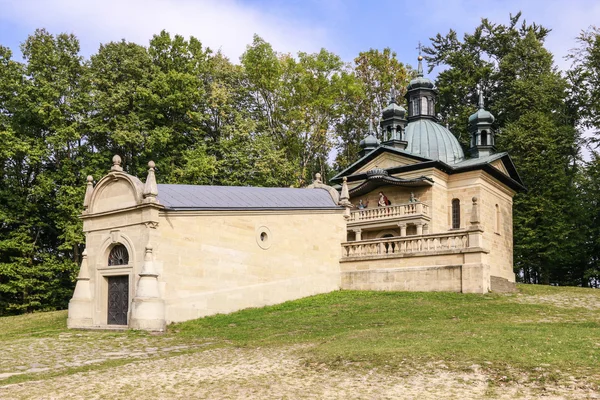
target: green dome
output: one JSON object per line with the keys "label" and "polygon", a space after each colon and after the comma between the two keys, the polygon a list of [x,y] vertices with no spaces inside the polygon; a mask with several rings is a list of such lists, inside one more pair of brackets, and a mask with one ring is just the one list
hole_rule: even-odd
{"label": "green dome", "polygon": [[434,160],[439,160],[448,164],[453,164],[464,160],[464,153],[457,139],[448,129],[437,123],[429,119],[419,119],[408,123],[405,132],[405,139],[408,143],[405,151],[415,155]]}

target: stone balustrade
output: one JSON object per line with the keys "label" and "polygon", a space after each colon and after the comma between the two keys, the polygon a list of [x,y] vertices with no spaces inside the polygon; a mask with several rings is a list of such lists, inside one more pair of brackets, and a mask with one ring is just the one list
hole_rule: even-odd
{"label": "stone balustrade", "polygon": [[429,215],[429,207],[426,203],[420,202],[415,202],[411,203],[407,203],[383,207],[367,208],[355,210],[351,212],[348,221],[349,223],[356,222],[364,222],[385,219],[397,218],[405,216],[422,215]]}
{"label": "stone balustrade", "polygon": [[365,240],[342,243],[342,260],[346,260],[365,257],[384,258],[405,254],[446,251],[459,250],[469,248],[470,239],[470,232],[469,231],[458,232],[430,234],[415,236]]}

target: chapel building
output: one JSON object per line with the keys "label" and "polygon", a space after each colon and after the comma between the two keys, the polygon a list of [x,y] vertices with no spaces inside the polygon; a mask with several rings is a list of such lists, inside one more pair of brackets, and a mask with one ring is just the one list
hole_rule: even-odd
{"label": "chapel building", "polygon": [[516,192],[525,189],[508,154],[495,152],[494,117],[485,109],[481,92],[477,111],[469,118],[470,158],[466,157],[456,137],[436,120],[435,112],[436,93],[432,81],[424,77],[420,55],[417,76],[410,82],[406,96],[408,113],[393,92],[381,118],[382,143],[375,136],[372,125],[361,145],[360,159],[331,179],[337,186],[327,186],[318,175],[311,186],[300,189],[157,184],[152,161],[145,182],[123,171],[120,157],[114,156],[112,170],[95,184],[89,176],[82,215],[86,246],[73,298],[69,304],[68,327],[77,328],[165,330],[166,324],[253,307],[258,307],[340,289],[375,290],[446,291],[473,293],[514,290],[515,278],[513,271],[512,199]]}

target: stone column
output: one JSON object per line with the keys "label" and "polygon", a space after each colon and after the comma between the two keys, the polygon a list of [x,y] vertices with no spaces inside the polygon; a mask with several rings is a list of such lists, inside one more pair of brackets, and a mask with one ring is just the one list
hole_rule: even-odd
{"label": "stone column", "polygon": [[424,224],[423,227],[423,234],[427,234],[430,233],[429,230],[429,224]]}
{"label": "stone column", "polygon": [[400,228],[400,235],[401,237],[405,237],[407,236],[406,231],[407,231],[407,227],[406,223],[398,223],[398,225]]}
{"label": "stone column", "polygon": [[82,260],[80,270],[77,279],[75,290],[72,298],[69,303],[67,324],[68,328],[81,328],[88,327],[93,325],[92,318],[92,299],[90,287],[90,277],[87,256],[87,250],[85,249],[82,254]]}
{"label": "stone column", "polygon": [[417,222],[416,224],[415,222],[416,228],[416,235],[422,235],[423,233],[423,223],[419,222]]}
{"label": "stone column", "polygon": [[358,228],[357,229],[353,229],[353,230],[355,234],[355,241],[361,241],[362,239],[362,229]]}
{"label": "stone column", "polygon": [[153,331],[164,331],[166,327],[164,302],[160,295],[158,283],[158,274],[155,270],[153,261],[152,246],[147,244],[145,251],[144,263],[140,274],[140,278],[137,285],[135,296],[132,303],[132,308],[130,322],[130,328],[135,329]]}

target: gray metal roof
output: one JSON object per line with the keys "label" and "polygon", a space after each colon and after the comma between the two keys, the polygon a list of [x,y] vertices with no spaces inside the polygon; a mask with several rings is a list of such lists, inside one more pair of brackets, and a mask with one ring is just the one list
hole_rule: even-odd
{"label": "gray metal roof", "polygon": [[339,208],[325,189],[271,188],[224,186],[183,185],[175,184],[158,184],[158,198],[160,203],[168,209],[179,210],[186,210],[261,209],[334,209]]}
{"label": "gray metal roof", "polygon": [[484,157],[478,158],[472,158],[464,160],[453,165],[454,168],[458,168],[476,165],[485,164],[492,162],[501,158],[508,154],[507,152],[500,152],[502,153],[497,153],[489,155]]}
{"label": "gray metal roof", "polygon": [[405,151],[415,155],[434,160],[439,160],[448,164],[454,164],[464,160],[464,153],[456,137],[447,129],[441,125],[428,119],[418,119],[408,123],[405,132],[405,139],[408,143]]}

